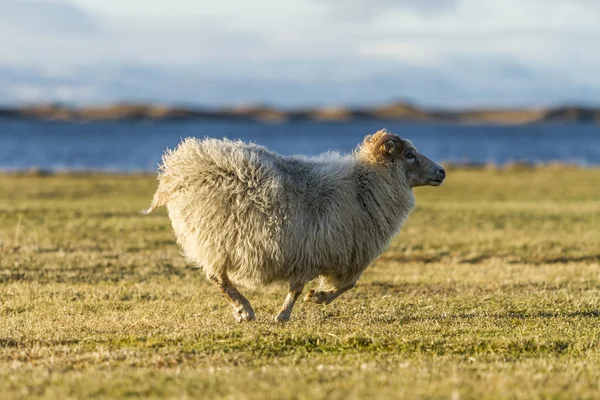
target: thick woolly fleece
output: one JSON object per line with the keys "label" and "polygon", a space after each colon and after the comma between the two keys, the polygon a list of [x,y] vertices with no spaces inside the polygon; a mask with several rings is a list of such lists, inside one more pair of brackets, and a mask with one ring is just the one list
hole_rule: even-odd
{"label": "thick woolly fleece", "polygon": [[233,282],[252,287],[279,281],[302,284],[321,276],[323,289],[339,287],[356,281],[365,269],[386,247],[399,230],[414,205],[413,193],[400,164],[386,162],[373,146],[386,131],[367,136],[352,155],[328,153],[315,157],[286,157],[276,154],[261,146],[237,141],[187,138],[174,150],[164,154],[158,177],[159,185],[148,213],[160,206],[166,205],[178,243],[189,261],[204,269],[208,276],[228,276]]}

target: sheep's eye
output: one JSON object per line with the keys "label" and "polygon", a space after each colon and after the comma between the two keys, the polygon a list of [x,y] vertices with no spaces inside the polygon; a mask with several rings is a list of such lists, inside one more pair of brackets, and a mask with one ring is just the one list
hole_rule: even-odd
{"label": "sheep's eye", "polygon": [[416,156],[412,153],[407,153],[406,156],[407,159],[414,159],[415,157]]}

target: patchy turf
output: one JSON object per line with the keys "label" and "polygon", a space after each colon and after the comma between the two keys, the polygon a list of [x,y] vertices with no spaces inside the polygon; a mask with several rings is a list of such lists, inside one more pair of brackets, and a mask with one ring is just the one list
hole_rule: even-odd
{"label": "patchy turf", "polygon": [[235,324],[228,305],[196,269],[186,266],[176,246],[165,211],[143,217],[139,212],[148,205],[156,185],[152,176],[64,175],[50,176],[0,175],[0,392],[3,398],[219,397],[237,399],[304,398],[308,399],[425,397],[430,398],[596,398],[600,392],[600,171],[561,167],[533,169],[450,170],[444,187],[417,189],[417,208],[390,248],[366,272],[356,288],[328,306],[298,304],[289,324],[275,324],[271,319],[283,301],[285,288],[275,287],[245,291],[257,310],[257,322]]}

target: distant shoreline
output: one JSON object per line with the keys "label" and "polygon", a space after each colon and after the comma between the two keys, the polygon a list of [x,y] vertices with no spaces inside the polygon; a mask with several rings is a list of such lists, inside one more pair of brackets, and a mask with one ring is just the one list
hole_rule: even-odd
{"label": "distant shoreline", "polygon": [[461,123],[479,123],[505,125],[520,125],[534,123],[569,122],[588,122],[600,124],[600,108],[571,106],[548,108],[518,108],[512,109],[490,108],[459,110],[424,109],[405,103],[391,103],[386,105],[360,108],[342,107],[319,107],[285,110],[262,105],[234,107],[215,109],[197,107],[181,107],[152,104],[138,104],[126,103],[76,108],[56,105],[44,105],[17,107],[0,107],[0,119],[11,119],[45,121],[76,121],[81,122],[104,121],[174,121],[197,120],[225,120],[254,121],[276,123],[303,121],[349,121],[370,120]]}
{"label": "distant shoreline", "polygon": [[[502,164],[488,163],[469,163],[443,162],[441,163],[447,171],[453,171],[459,170],[468,171],[472,171],[491,170],[499,172],[529,172],[541,170],[555,170],[559,171],[570,170],[600,170],[600,165],[588,165],[586,166],[574,163],[562,162],[549,162],[545,163],[520,161],[522,162],[510,162]],[[11,169],[4,169],[0,168],[0,176],[45,177],[76,177],[105,176],[123,177],[132,176],[155,176],[157,171],[149,170],[127,170],[123,171],[117,170],[87,169],[55,169],[49,168],[29,167],[31,168]]]}

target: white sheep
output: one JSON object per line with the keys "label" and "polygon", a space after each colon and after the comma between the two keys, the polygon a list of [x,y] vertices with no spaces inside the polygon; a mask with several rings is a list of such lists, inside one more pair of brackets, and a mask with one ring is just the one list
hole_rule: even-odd
{"label": "white sheep", "polygon": [[289,283],[289,292],[275,320],[284,321],[289,319],[295,302],[301,294],[306,283],[320,276],[321,282],[319,289],[309,291],[304,300],[326,305],[354,286],[364,270],[387,246],[400,229],[414,205],[413,187],[426,185],[439,186],[445,178],[444,169],[418,152],[411,142],[383,130],[366,137],[352,155],[326,153],[316,157],[285,157],[272,152],[262,146],[224,139],[185,139],[174,151],[167,151],[163,157],[158,176],[159,185],[147,214],[159,206],[166,205],[177,240],[188,261],[204,269],[210,281],[218,287],[231,304],[237,321],[253,320],[254,312],[249,302],[232,283],[254,287],[275,282]]}

